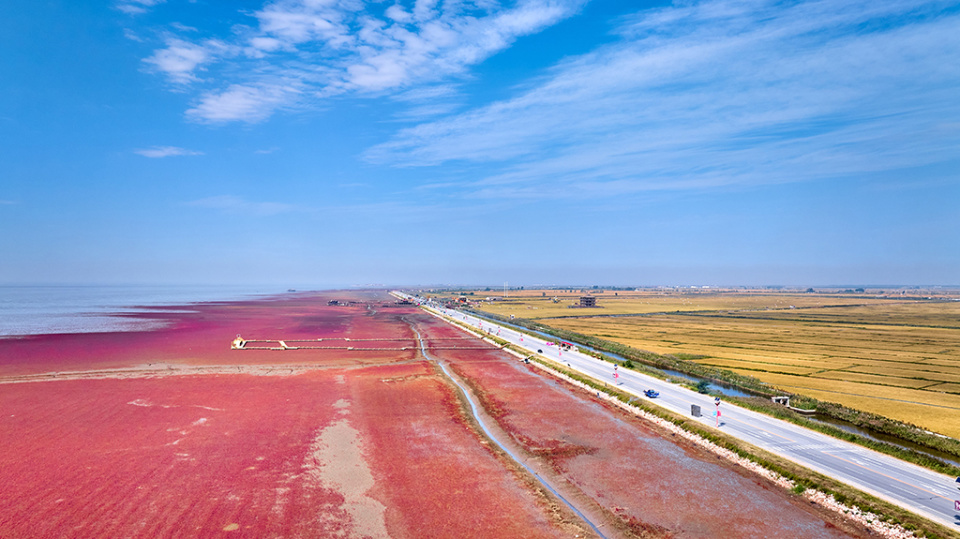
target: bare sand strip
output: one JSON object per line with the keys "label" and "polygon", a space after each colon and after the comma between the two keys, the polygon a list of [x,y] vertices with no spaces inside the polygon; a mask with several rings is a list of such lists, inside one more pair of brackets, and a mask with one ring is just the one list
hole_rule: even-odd
{"label": "bare sand strip", "polygon": [[344,497],[344,508],[351,518],[352,529],[348,536],[359,537],[388,538],[385,521],[385,505],[365,494],[376,485],[371,471],[364,459],[359,432],[350,425],[346,416],[349,412],[349,402],[342,399],[333,405],[339,408],[342,419],[318,431],[303,465],[308,479],[321,487],[335,491]]}
{"label": "bare sand strip", "polygon": [[[259,376],[287,376],[300,374],[311,371],[326,370],[346,370],[367,368],[372,365],[350,365],[338,364],[332,365],[295,363],[287,364],[211,365],[186,365],[169,363],[155,363],[133,367],[112,369],[100,369],[85,371],[61,371],[22,375],[0,376],[0,384],[39,382],[62,380],[148,378],[174,376],[184,376],[210,374],[245,374]],[[417,359],[392,362],[390,364],[405,364],[422,360]]]}

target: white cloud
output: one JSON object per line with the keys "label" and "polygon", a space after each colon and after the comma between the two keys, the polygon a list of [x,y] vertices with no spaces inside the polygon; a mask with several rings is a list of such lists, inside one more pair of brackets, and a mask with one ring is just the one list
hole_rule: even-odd
{"label": "white cloud", "polygon": [[425,86],[406,91],[393,96],[393,99],[400,101],[415,102],[432,102],[438,99],[446,98],[458,95],[458,89],[452,85],[435,85],[433,86]]}
{"label": "white cloud", "polygon": [[202,97],[199,104],[187,111],[188,117],[200,121],[216,122],[231,121],[244,121],[252,123],[262,121],[270,115],[277,109],[291,102],[299,92],[295,88],[288,86],[257,86],[233,85],[223,92],[217,93],[208,93]]}
{"label": "white cloud", "polygon": [[199,31],[196,27],[188,26],[178,22],[171,23],[171,27],[179,31],[184,32],[197,32]]}
{"label": "white cloud", "polygon": [[424,121],[451,113],[459,107],[456,103],[444,102],[439,103],[426,104],[404,109],[393,116],[398,120],[406,122],[415,121]]}
{"label": "white cloud", "polygon": [[236,196],[230,195],[222,195],[191,201],[185,204],[189,206],[219,210],[234,213],[243,213],[260,216],[267,216],[301,210],[298,206],[289,204],[273,202],[252,202]]}
{"label": "white cloud", "polygon": [[255,13],[259,23],[259,35],[272,36],[286,43],[293,44],[316,41],[339,45],[350,41],[349,31],[344,21],[354,12],[362,9],[362,4],[348,0],[313,1],[309,0],[281,0],[266,5],[264,9]]}
{"label": "white cloud", "polygon": [[960,72],[954,59],[960,56],[960,16],[942,10],[941,2],[890,0],[849,2],[819,1],[784,4],[758,0],[686,4],[640,13],[621,28],[622,41],[562,63],[516,97],[400,131],[392,140],[368,151],[371,161],[404,165],[432,165],[454,161],[500,162],[501,171],[474,185],[479,196],[599,196],[656,189],[675,189],[743,183],[779,182],[857,174],[939,162],[956,155],[960,132],[945,133],[936,127],[960,118]]}
{"label": "white cloud", "polygon": [[173,38],[167,40],[167,47],[154,52],[153,56],[143,59],[145,63],[153,65],[156,69],[166,74],[171,81],[182,84],[196,80],[194,71],[203,64],[213,59],[213,52],[212,47],[194,44],[180,39]]}
{"label": "white cloud", "polygon": [[188,150],[183,148],[170,146],[154,146],[150,148],[134,150],[134,153],[150,158],[161,158],[173,156],[190,156],[203,155],[203,152]]}
{"label": "white cloud", "polygon": [[[197,72],[203,70],[214,87],[206,90],[200,104],[189,111],[190,117],[211,122],[263,120],[280,107],[299,103],[304,97],[337,95],[349,92],[368,94],[403,91],[419,84],[436,82],[458,74],[508,46],[521,36],[533,33],[574,14],[587,0],[517,0],[510,8],[484,0],[470,0],[443,2],[418,0],[409,10],[398,4],[385,8],[381,5],[368,6],[359,0],[277,0],[252,13],[256,25],[236,28],[234,41],[168,39],[166,45],[144,61],[179,84],[198,82]],[[250,100],[252,88],[261,92],[278,87],[296,87],[298,92],[268,93],[267,100]],[[242,105],[238,113],[223,113],[227,101]]]}
{"label": "white cloud", "polygon": [[117,4],[117,9],[131,15],[138,15],[146,12],[153,6],[164,3],[167,0],[125,0]]}
{"label": "white cloud", "polygon": [[385,13],[386,17],[398,23],[406,23],[412,21],[412,15],[406,11],[398,4],[394,4],[387,9]]}
{"label": "white cloud", "polygon": [[281,40],[275,38],[258,36],[250,39],[250,46],[247,50],[247,54],[253,57],[261,58],[266,56],[267,53],[271,53],[283,49],[285,46]]}
{"label": "white cloud", "polygon": [[140,37],[137,33],[132,30],[126,27],[123,32],[125,38],[135,42],[144,42],[144,39]]}

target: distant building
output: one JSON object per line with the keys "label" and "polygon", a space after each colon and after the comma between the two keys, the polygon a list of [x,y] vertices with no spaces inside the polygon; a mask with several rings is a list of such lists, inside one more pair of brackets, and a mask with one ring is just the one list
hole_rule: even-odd
{"label": "distant building", "polygon": [[588,296],[579,296],[579,307],[584,308],[591,308],[596,307],[596,297],[587,295]]}

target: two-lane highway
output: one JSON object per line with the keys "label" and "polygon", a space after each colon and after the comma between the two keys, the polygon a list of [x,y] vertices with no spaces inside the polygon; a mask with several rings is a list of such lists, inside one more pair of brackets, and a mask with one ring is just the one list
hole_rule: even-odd
{"label": "two-lane highway", "polygon": [[[954,529],[958,527],[958,514],[954,509],[954,500],[960,498],[953,478],[847,442],[786,422],[726,403],[720,403],[719,425],[722,431],[771,452]],[[699,394],[683,387],[627,369],[615,369],[614,365],[577,351],[560,349],[558,342],[532,336],[501,325],[453,310],[434,308],[436,312],[473,328],[482,333],[496,336],[528,351],[565,364],[573,370],[637,396],[677,413],[691,416],[691,405],[699,405],[703,414],[698,420],[709,426],[715,426],[717,421],[714,397]],[[642,394],[647,388],[660,391],[660,398],[648,399]]]}

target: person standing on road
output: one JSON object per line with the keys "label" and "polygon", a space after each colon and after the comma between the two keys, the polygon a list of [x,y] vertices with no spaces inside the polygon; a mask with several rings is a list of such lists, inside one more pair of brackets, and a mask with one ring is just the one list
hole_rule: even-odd
{"label": "person standing on road", "polygon": [[615,382],[615,384],[619,385],[619,376],[618,367],[616,364],[614,367],[613,377]]}

